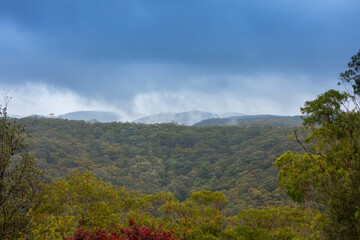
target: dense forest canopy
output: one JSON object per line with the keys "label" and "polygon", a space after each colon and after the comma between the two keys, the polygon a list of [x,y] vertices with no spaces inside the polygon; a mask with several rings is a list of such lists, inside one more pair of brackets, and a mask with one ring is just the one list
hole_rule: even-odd
{"label": "dense forest canopy", "polygon": [[128,123],[89,123],[82,121],[74,121],[55,119],[33,118],[26,118],[19,121],[25,125],[32,136],[29,140],[28,150],[34,153],[39,162],[39,167],[53,173],[52,177],[58,178],[63,177],[74,169],[92,171],[96,176],[117,186],[123,186],[130,191],[137,191],[149,194],[161,192],[173,192],[179,200],[184,200],[193,192],[203,189],[215,191],[221,191],[229,197],[230,203],[226,211],[231,215],[236,214],[239,210],[251,207],[261,207],[286,203],[288,199],[284,193],[277,188],[277,169],[271,164],[274,160],[289,149],[296,151],[301,149],[297,143],[288,138],[294,128],[282,128],[265,125],[255,125],[247,127],[191,127],[172,124],[159,124],[151,125]]}

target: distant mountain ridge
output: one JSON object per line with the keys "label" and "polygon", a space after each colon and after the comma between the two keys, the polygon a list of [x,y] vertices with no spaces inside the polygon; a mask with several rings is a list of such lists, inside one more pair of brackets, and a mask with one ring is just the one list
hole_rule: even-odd
{"label": "distant mountain ridge", "polygon": [[[196,123],[206,119],[219,118],[223,117],[236,116],[241,116],[245,114],[232,112],[220,114],[213,113],[200,111],[187,111],[189,112],[171,113],[162,113],[148,116],[131,121],[131,122],[148,124],[173,123],[181,125],[185,125],[190,126]],[[59,115],[53,117],[62,119],[73,120],[92,121],[94,120],[100,122],[116,122],[121,121],[120,117],[116,113],[112,112],[102,111],[77,111]],[[27,116],[13,115],[10,117],[17,118],[31,117],[40,118],[51,118],[51,116],[33,115]]]}
{"label": "distant mountain ridge", "polygon": [[133,122],[138,123],[150,124],[163,123],[175,123],[181,125],[185,125],[190,126],[203,120],[208,119],[218,118],[224,116],[235,116],[244,115],[240,113],[233,113],[217,114],[208,112],[198,111],[187,111],[189,112],[173,113],[162,113],[154,115],[148,116],[134,120]]}
{"label": "distant mountain ridge", "polygon": [[236,116],[225,118],[220,118],[206,119],[194,124],[193,126],[199,126],[197,127],[208,126],[246,126],[258,124],[265,125],[269,125],[279,127],[296,127],[301,125],[303,121],[300,116],[289,116],[267,115],[244,115],[242,116]]}
{"label": "distant mountain ridge", "polygon": [[12,118],[16,118],[19,119],[24,117],[25,116],[14,114],[8,114],[8,117]]}
{"label": "distant mountain ridge", "polygon": [[[187,111],[189,112],[171,113],[162,113],[148,116],[131,121],[135,123],[150,124],[173,123],[180,125],[191,126],[248,126],[257,124],[264,125],[268,125],[280,127],[293,127],[302,125],[302,120],[300,116],[289,116],[267,115],[245,115],[241,113],[232,112],[219,114],[201,111]],[[58,118],[70,120],[94,121],[103,122],[119,122],[120,120],[119,116],[114,112],[100,111],[77,111],[60,115],[54,118]],[[40,118],[49,118],[49,116],[32,115],[27,117]],[[17,118],[23,118],[23,116],[14,115],[10,117]]]}
{"label": "distant mountain ridge", "polygon": [[59,115],[58,118],[66,119],[71,120],[79,120],[90,121],[95,120],[101,122],[115,122],[119,121],[119,117],[116,113],[103,111],[78,111],[74,112],[68,113],[61,115]]}

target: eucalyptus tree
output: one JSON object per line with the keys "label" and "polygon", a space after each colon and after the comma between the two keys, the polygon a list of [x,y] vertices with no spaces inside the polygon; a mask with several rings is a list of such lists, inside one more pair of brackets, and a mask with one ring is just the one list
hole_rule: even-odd
{"label": "eucalyptus tree", "polygon": [[303,146],[304,152],[300,153],[287,152],[276,160],[275,165],[281,169],[279,173],[279,181],[293,200],[300,202],[311,200],[326,206],[326,219],[323,230],[325,239],[360,239],[360,121],[360,110],[359,106],[360,88],[360,77],[359,73],[360,61],[360,50],[348,64],[349,69],[340,75],[341,84],[345,87],[345,91],[341,92],[334,90],[330,90],[320,95],[313,101],[307,101],[301,110],[304,115],[303,128],[309,132],[304,144],[298,139],[295,131],[295,139]]}
{"label": "eucalyptus tree", "polygon": [[28,212],[36,203],[36,198],[39,191],[41,172],[35,166],[35,160],[31,154],[24,152],[27,145],[25,141],[28,136],[23,126],[10,119],[7,114],[7,105],[10,98],[5,96],[5,102],[4,106],[0,106],[0,239],[16,239],[21,233],[26,231],[28,222]]}

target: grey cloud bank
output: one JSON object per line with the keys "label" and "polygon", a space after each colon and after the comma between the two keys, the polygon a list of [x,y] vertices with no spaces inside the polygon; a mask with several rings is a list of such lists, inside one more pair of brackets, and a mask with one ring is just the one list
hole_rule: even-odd
{"label": "grey cloud bank", "polygon": [[338,74],[345,69],[349,58],[359,49],[358,12],[360,2],[351,0],[313,1],[219,1],[213,0],[185,1],[142,1],[138,0],[110,1],[40,1],[15,1],[5,0],[0,2],[0,87],[9,89],[14,101],[8,110],[23,115],[30,113],[45,114],[52,112],[59,114],[81,110],[115,110],[125,121],[151,114],[195,110],[218,112],[242,112],[248,114],[297,114],[304,101],[314,98],[318,93],[336,86]]}

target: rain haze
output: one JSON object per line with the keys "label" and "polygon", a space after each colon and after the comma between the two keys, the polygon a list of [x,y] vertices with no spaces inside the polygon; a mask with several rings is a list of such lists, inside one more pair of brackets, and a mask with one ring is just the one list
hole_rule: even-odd
{"label": "rain haze", "polygon": [[217,113],[236,112],[247,114],[297,115],[304,102],[331,88],[337,88],[338,75],[346,69],[348,60],[360,49],[359,41],[360,37],[358,11],[360,4],[359,0],[312,0],[294,1],[276,0],[272,1],[262,0],[247,1],[235,0],[220,1],[216,0],[179,1],[157,0],[110,0],[106,1],[84,0],[32,0],[0,0],[0,89],[7,89],[12,98],[8,107],[9,113],[22,116],[36,114],[48,116],[51,112],[56,115],[83,110],[111,111],[117,113],[122,121],[129,121],[143,116],[165,112],[179,112],[197,110]]}

